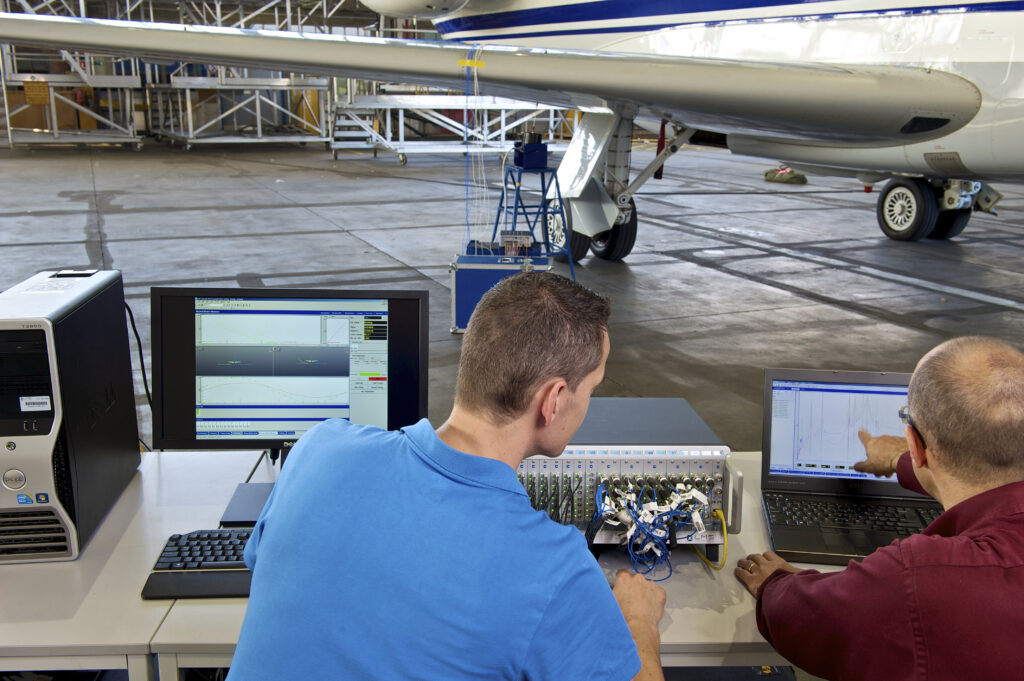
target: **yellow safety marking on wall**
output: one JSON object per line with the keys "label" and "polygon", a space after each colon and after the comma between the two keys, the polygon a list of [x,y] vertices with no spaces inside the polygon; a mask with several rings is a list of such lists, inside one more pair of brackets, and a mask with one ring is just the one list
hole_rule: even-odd
{"label": "yellow safety marking on wall", "polygon": [[460,67],[483,68],[487,65],[484,61],[462,59],[457,63]]}

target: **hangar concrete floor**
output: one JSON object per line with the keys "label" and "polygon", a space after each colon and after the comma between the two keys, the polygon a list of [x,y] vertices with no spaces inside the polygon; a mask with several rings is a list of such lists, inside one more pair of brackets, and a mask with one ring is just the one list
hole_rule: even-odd
{"label": "hangar concrete floor", "polygon": [[[684,396],[727,444],[737,451],[760,449],[762,369],[781,366],[911,371],[920,356],[938,342],[957,335],[983,333],[1016,342],[1024,327],[1024,190],[1005,185],[999,218],[978,213],[962,236],[947,242],[898,243],[884,238],[874,221],[875,194],[865,194],[855,181],[814,177],[806,187],[767,184],[761,173],[773,163],[708,149],[687,149],[670,160],[663,180],[649,182],[638,195],[639,231],[634,252],[619,264],[588,257],[576,268],[579,281],[613,298],[612,350],[600,396]],[[424,288],[431,292],[429,416],[439,424],[451,406],[460,339],[450,334],[449,262],[466,238],[464,164],[462,156],[413,156],[404,168],[392,157],[348,152],[335,161],[320,148],[283,146],[207,147],[188,152],[153,144],[138,152],[113,148],[53,148],[0,150],[3,289],[44,268],[85,267],[120,268],[149,358],[149,286],[174,285]],[[495,210],[501,169],[495,156],[486,160]],[[141,431],[149,442],[150,420],[137,371]],[[637,169],[654,155],[650,145],[638,145],[632,161]]]}
{"label": "hangar concrete floor", "polygon": [[[957,335],[982,333],[1017,342],[1024,325],[1024,191],[1006,185],[999,217],[978,214],[962,236],[950,242],[895,243],[883,237],[875,224],[874,199],[853,181],[813,178],[807,186],[768,185],[761,178],[770,161],[739,158],[721,150],[689,149],[669,160],[663,180],[647,184],[637,197],[641,225],[634,252],[621,264],[588,257],[576,268],[579,281],[613,298],[612,351],[600,396],[684,396],[727,444],[737,451],[760,449],[762,369],[780,366],[911,371],[919,357],[938,342]],[[392,157],[349,152],[335,162],[323,149],[267,146],[199,148],[191,153],[152,144],[138,153],[117,148],[0,150],[0,251],[3,255],[0,288],[6,288],[42,269],[78,267],[120,268],[149,362],[149,287],[159,285],[397,288],[423,288],[431,291],[430,417],[440,424],[451,406],[460,339],[450,334],[449,262],[465,239],[464,159],[460,156],[414,156],[404,168]],[[151,427],[135,356],[140,431],[150,443]],[[654,155],[651,147],[640,145],[632,159],[637,170]],[[499,162],[486,160],[496,209]]]}

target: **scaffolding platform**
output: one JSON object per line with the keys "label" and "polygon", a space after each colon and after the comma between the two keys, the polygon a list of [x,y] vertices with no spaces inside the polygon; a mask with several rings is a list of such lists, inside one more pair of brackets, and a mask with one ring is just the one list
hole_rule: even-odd
{"label": "scaffolding platform", "polygon": [[24,144],[120,144],[141,146],[136,115],[136,90],[142,86],[137,59],[101,56],[85,53],[60,50],[58,59],[47,63],[47,68],[65,68],[65,73],[38,73],[39,60],[47,54],[0,44],[0,96],[3,100],[0,123],[4,129],[9,147]]}
{"label": "scaffolding platform", "polygon": [[[514,100],[501,97],[427,94],[383,94],[352,97],[337,103],[332,148],[336,159],[339,149],[370,149],[395,153],[403,163],[408,154],[427,153],[437,154],[452,153],[507,153],[512,149],[516,138],[528,127],[546,129],[545,140],[552,150],[565,150],[575,124],[568,110],[544,104]],[[464,119],[467,111],[474,113],[468,125]]]}
{"label": "scaffolding platform", "polygon": [[[150,106],[150,131],[159,137],[181,143],[186,151],[196,144],[219,143],[327,143],[331,140],[329,116],[330,78],[260,78],[225,76],[213,77],[172,76],[168,85],[153,86],[148,91]],[[296,111],[278,101],[283,97],[291,99],[294,94]]]}

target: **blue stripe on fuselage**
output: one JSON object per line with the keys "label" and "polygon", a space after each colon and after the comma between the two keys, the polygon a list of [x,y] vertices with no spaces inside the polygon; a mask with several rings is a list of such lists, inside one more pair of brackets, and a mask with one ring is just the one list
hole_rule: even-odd
{"label": "blue stripe on fuselage", "polygon": [[[791,0],[652,0],[645,2],[630,0],[599,0],[601,1],[524,10],[469,16],[436,22],[435,26],[441,35],[469,32],[484,32],[480,35],[462,36],[459,40],[473,40],[489,38],[502,40],[528,37],[652,31],[685,24],[679,21],[580,29],[565,28],[494,34],[488,32],[501,29],[524,29],[551,24],[561,25],[599,21],[653,18],[669,15],[694,14],[804,4],[814,18],[829,18],[837,16],[873,15],[897,13],[908,14],[927,14],[942,11],[1019,11],[1024,9],[1024,1],[1014,0],[1003,2],[962,3],[921,7],[890,7],[853,11],[815,13],[812,8],[825,2],[795,2]],[[790,15],[769,18],[793,19],[806,14]],[[736,17],[737,21],[746,21],[742,17]],[[751,18],[747,21],[764,20]]]}

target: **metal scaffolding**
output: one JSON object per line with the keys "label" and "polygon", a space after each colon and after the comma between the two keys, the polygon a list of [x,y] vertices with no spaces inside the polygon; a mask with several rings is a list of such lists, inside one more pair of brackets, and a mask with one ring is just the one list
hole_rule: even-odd
{"label": "metal scaffolding", "polygon": [[2,98],[2,122],[4,130],[4,138],[8,149],[13,148],[13,137],[10,123],[11,113],[7,96],[6,69],[2,57],[0,57],[0,98]]}
{"label": "metal scaffolding", "polygon": [[[138,60],[68,50],[46,51],[24,49],[0,44],[0,62],[5,76],[0,84],[4,101],[4,123],[7,129],[8,144],[120,143],[141,146],[135,112],[136,92],[142,85]],[[4,10],[20,9],[24,13],[87,17],[84,0],[73,5],[66,0],[44,0],[35,6],[24,0],[4,0]]]}
{"label": "metal scaffolding", "polygon": [[341,149],[369,149],[396,153],[404,165],[408,154],[423,153],[467,153],[508,152],[521,132],[540,130],[552,150],[565,148],[574,128],[574,119],[569,111],[557,107],[496,97],[424,94],[381,94],[340,99],[337,104],[331,148],[336,159]]}
{"label": "metal scaffolding", "polygon": [[[0,84],[5,113],[1,122],[8,131],[9,143],[127,143],[141,146],[140,131],[148,130],[161,137],[182,143],[186,147],[207,142],[331,142],[334,95],[333,80],[302,75],[180,63],[170,69],[137,61],[62,50],[57,52],[33,51],[0,44],[0,57],[6,76]],[[323,0],[311,3],[288,0],[211,0],[112,0],[100,2],[73,0],[2,0],[3,11],[250,28],[255,27],[328,33],[339,27],[373,23],[376,17],[353,0]]]}
{"label": "metal scaffolding", "polygon": [[329,143],[331,126],[330,115],[333,106],[330,79],[294,77],[288,78],[256,78],[234,75],[211,77],[173,76],[169,85],[159,85],[148,88],[150,120],[150,131],[157,136],[181,143],[185,150],[202,143],[307,142]]}
{"label": "metal scaffolding", "polygon": [[[331,139],[335,87],[333,79],[211,65],[179,64],[170,69],[147,67],[147,95],[150,131],[158,137],[181,143],[186,150],[198,143],[318,142],[327,145]],[[337,28],[375,21],[375,15],[360,9],[354,0],[322,0],[310,3],[287,0],[236,0],[230,3],[219,0],[146,0],[153,18],[189,24],[330,33]]]}
{"label": "metal scaffolding", "polygon": [[[337,156],[342,149],[367,149],[395,153],[403,164],[411,153],[506,153],[522,129],[545,132],[546,141],[556,149],[571,137],[575,121],[564,109],[501,98],[413,90],[400,86],[224,66],[184,63],[165,65],[64,50],[46,52],[0,45],[2,113],[9,145],[25,143],[123,143],[140,147],[145,131],[189,149],[200,143],[321,142]],[[0,0],[3,11],[231,27],[420,38],[437,37],[433,31],[419,28],[414,20],[383,19],[352,0],[30,0]]]}

